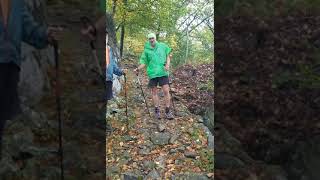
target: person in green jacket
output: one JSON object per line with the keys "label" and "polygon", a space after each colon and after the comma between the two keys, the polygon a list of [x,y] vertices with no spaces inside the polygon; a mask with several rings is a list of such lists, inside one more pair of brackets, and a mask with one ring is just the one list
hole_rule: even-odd
{"label": "person in green jacket", "polygon": [[142,69],[146,67],[147,73],[149,80],[149,84],[147,85],[151,88],[152,98],[154,103],[155,109],[155,116],[157,119],[161,119],[159,106],[160,106],[159,102],[158,91],[158,85],[161,86],[164,93],[165,101],[165,114],[166,118],[170,120],[174,118],[171,108],[171,99],[169,91],[169,72],[171,56],[171,48],[167,44],[160,42],[156,41],[156,36],[153,32],[147,35],[149,41],[145,43],[144,50],[140,58],[140,63],[139,67],[134,70],[137,73]]}

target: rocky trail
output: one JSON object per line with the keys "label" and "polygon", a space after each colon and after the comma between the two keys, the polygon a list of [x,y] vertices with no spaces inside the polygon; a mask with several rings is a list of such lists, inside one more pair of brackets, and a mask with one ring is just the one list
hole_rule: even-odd
{"label": "rocky trail", "polygon": [[[152,118],[150,118],[137,80],[137,76],[133,73],[133,64],[131,60],[125,60],[120,63],[125,67],[129,69],[129,73],[127,79],[128,115],[128,120],[125,114],[125,95],[124,88],[121,92],[115,99],[109,102],[107,113],[107,122],[112,125],[113,130],[110,134],[107,140],[107,175],[109,179],[213,179],[213,137],[209,130],[203,123],[202,117],[192,114],[184,104],[176,97],[174,98],[175,112],[176,116],[174,120],[168,120],[164,118],[164,102],[161,100],[161,110],[162,120],[157,120],[153,118],[154,109],[152,103],[151,96],[147,84],[148,80],[144,74],[140,74],[140,78]],[[163,99],[163,95],[160,90],[160,99]]]}

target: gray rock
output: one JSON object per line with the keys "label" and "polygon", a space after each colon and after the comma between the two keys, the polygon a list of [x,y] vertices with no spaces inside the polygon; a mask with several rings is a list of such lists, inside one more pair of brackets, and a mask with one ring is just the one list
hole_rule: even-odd
{"label": "gray rock", "polygon": [[197,119],[197,122],[200,123],[204,123],[204,121],[201,117],[201,119]]}
{"label": "gray rock", "polygon": [[197,152],[187,151],[184,153],[185,157],[190,158],[195,158],[197,155],[197,153],[195,153]]}
{"label": "gray rock", "polygon": [[144,143],[144,146],[149,147],[149,148],[153,146],[154,146],[152,142],[150,140],[146,140]]}
{"label": "gray rock", "polygon": [[187,133],[191,135],[194,133],[194,128],[190,127],[189,129],[188,127]]}
{"label": "gray rock", "polygon": [[130,153],[126,151],[126,152],[123,153],[123,158],[127,159],[131,158],[131,154]]}
{"label": "gray rock", "polygon": [[146,176],[145,180],[156,180],[161,178],[158,172],[154,169]]}
{"label": "gray rock", "polygon": [[33,105],[39,102],[40,99],[43,95],[44,78],[44,74],[35,58],[32,53],[34,51],[33,48],[23,45],[22,52],[22,56],[24,60],[21,65],[20,79],[19,84],[19,89],[18,89],[21,101],[28,104]]}
{"label": "gray rock", "polygon": [[166,128],[166,126],[164,124],[160,123],[159,122],[158,128],[159,132],[163,132]]}
{"label": "gray rock", "polygon": [[129,159],[120,159],[118,163],[119,165],[120,166],[121,166],[128,163],[129,161]]}
{"label": "gray rock", "polygon": [[149,169],[155,168],[156,164],[152,161],[148,161],[146,160],[142,162],[144,163],[143,164],[144,168]]}
{"label": "gray rock", "polygon": [[[23,60],[21,66],[19,86],[18,90],[21,101],[26,104],[30,105],[34,105],[38,103],[44,94],[45,90],[50,88],[50,87],[46,70],[49,64],[52,64],[53,55],[49,53],[49,49],[38,50],[24,43],[22,45],[22,50],[21,55]],[[42,14],[36,10],[32,10],[32,12],[38,12],[36,14]],[[38,21],[44,23],[44,17],[42,20],[38,19]],[[37,5],[31,8],[39,8]],[[34,0],[30,2],[34,2]]]}
{"label": "gray rock", "polygon": [[169,142],[170,137],[170,133],[164,132],[166,133],[153,133],[153,134],[150,139],[151,139],[152,143],[156,145],[167,145]]}
{"label": "gray rock", "polygon": [[177,149],[172,149],[169,151],[171,155],[172,154],[179,152],[178,151]]}
{"label": "gray rock", "polygon": [[184,152],[186,148],[183,146],[181,146],[176,149],[180,152]]}
{"label": "gray rock", "polygon": [[146,148],[141,149],[139,150],[139,154],[143,155],[147,155],[150,154],[150,149]]}
{"label": "gray rock", "polygon": [[208,128],[208,127],[203,124],[199,124],[199,126],[206,134],[208,136],[213,134],[213,132],[211,132]]}
{"label": "gray rock", "polygon": [[196,117],[196,121],[199,123],[203,123],[204,121],[202,117],[197,115]]}
{"label": "gray rock", "polygon": [[228,154],[224,153],[215,153],[214,157],[215,159],[215,167],[216,169],[220,169],[237,168],[244,167],[245,163],[238,158]]}
{"label": "gray rock", "polygon": [[204,117],[204,124],[208,127],[211,132],[212,133],[213,133],[214,127],[215,126],[214,123],[214,105],[212,104],[213,105],[207,108],[206,109]]}
{"label": "gray rock", "polygon": [[179,135],[177,134],[173,134],[169,141],[171,143],[169,144],[174,144],[174,143],[179,137]]}
{"label": "gray rock", "polygon": [[126,134],[123,138],[124,141],[135,141],[137,138],[127,135]]}
{"label": "gray rock", "polygon": [[213,150],[214,148],[214,136],[213,135],[209,135],[208,138],[208,148]]}
{"label": "gray rock", "polygon": [[174,175],[172,178],[172,180],[208,180],[208,177],[206,175],[200,174],[183,174],[179,175]]}
{"label": "gray rock", "polygon": [[32,125],[31,127],[34,129],[39,129],[43,128],[48,127],[48,123],[47,123],[48,121],[45,115],[40,113],[34,112],[36,111],[31,111],[30,115],[29,119],[30,118]]}
{"label": "gray rock", "polygon": [[187,112],[185,111],[176,111],[175,114],[175,116],[180,117],[185,117],[191,115]]}
{"label": "gray rock", "polygon": [[165,167],[165,163],[166,157],[164,156],[159,156],[159,157],[155,159],[155,163],[156,163],[158,167],[163,168]]}
{"label": "gray rock", "polygon": [[175,162],[176,165],[180,165],[182,162],[180,159],[176,159]]}
{"label": "gray rock", "polygon": [[106,170],[106,173],[107,175],[112,174],[118,174],[120,172],[120,168],[117,166],[108,166]]}
{"label": "gray rock", "polygon": [[140,175],[138,175],[134,173],[128,172],[130,173],[126,173],[122,174],[124,180],[138,180],[144,178]]}

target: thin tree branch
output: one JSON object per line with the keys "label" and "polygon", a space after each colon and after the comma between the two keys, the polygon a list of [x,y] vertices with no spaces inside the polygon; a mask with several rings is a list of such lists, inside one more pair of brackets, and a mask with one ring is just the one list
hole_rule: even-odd
{"label": "thin tree branch", "polygon": [[[212,14],[208,16],[202,20],[197,24],[190,30],[189,31],[188,33],[190,34],[190,33],[204,22],[208,19],[214,15],[215,14]],[[186,32],[183,36],[183,37],[186,36]],[[184,30],[183,32],[187,31],[188,30]]]}

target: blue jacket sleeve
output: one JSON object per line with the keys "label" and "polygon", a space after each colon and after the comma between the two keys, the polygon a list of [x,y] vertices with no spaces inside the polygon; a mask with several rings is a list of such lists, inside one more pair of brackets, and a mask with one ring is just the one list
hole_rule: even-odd
{"label": "blue jacket sleeve", "polygon": [[120,76],[124,74],[122,70],[117,66],[117,63],[113,63],[113,73],[117,75],[118,76]]}
{"label": "blue jacket sleeve", "polygon": [[114,62],[112,64],[113,68],[112,66],[113,70],[113,74],[118,75],[116,76],[120,76],[124,74],[122,70],[120,69],[115,61],[113,55],[111,47],[110,50],[110,56],[109,54],[110,58],[110,61]]}
{"label": "blue jacket sleeve", "polygon": [[44,48],[48,45],[47,29],[45,26],[41,26],[41,25],[35,22],[33,17],[28,10],[25,4],[23,2],[22,13],[22,18],[23,24],[22,37],[23,41],[37,48]]}

